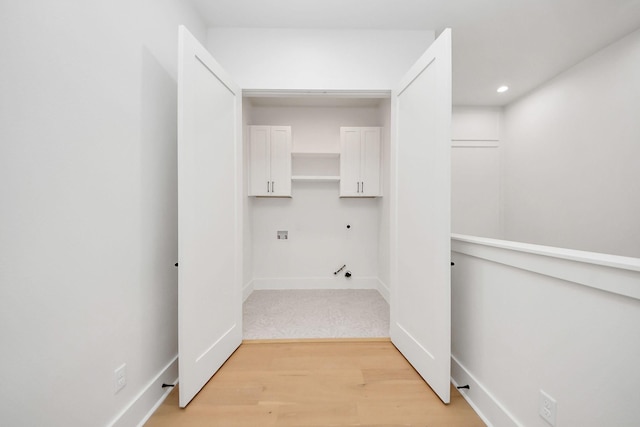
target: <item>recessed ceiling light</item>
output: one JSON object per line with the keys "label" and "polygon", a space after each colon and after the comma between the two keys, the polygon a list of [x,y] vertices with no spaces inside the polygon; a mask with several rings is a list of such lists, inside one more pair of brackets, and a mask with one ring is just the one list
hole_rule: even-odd
{"label": "recessed ceiling light", "polygon": [[503,93],[509,90],[509,87],[505,85],[501,86],[497,89],[498,94],[499,93]]}

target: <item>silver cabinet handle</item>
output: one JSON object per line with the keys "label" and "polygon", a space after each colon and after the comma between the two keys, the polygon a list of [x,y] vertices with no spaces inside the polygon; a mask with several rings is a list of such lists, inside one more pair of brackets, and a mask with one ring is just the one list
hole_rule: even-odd
{"label": "silver cabinet handle", "polygon": [[269,181],[267,181],[267,193],[269,193],[270,192]]}
{"label": "silver cabinet handle", "polygon": [[360,182],[357,182],[357,193],[360,193]]}
{"label": "silver cabinet handle", "polygon": [[361,182],[361,192],[364,193],[364,182]]}
{"label": "silver cabinet handle", "polygon": [[271,191],[273,194],[275,190],[274,189],[274,181],[271,181]]}

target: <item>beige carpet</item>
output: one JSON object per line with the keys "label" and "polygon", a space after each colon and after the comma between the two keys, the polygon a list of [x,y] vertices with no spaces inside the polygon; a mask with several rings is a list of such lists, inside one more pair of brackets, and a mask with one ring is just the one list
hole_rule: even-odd
{"label": "beige carpet", "polygon": [[248,297],[243,306],[243,339],[250,339],[335,338],[364,338],[389,336],[389,305],[377,290],[256,290]]}

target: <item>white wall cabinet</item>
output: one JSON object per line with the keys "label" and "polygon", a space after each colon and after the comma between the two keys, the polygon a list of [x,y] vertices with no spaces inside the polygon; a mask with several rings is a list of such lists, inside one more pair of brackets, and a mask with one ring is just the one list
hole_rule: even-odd
{"label": "white wall cabinet", "polygon": [[250,126],[250,160],[248,196],[283,197],[291,197],[291,150],[292,142],[290,126]]}
{"label": "white wall cabinet", "polygon": [[341,147],[340,170],[340,197],[376,197],[381,196],[381,131],[379,127],[341,127],[340,131]]}

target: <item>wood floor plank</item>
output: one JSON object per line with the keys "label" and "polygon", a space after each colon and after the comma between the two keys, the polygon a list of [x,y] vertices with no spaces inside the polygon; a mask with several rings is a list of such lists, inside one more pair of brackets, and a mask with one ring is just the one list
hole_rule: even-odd
{"label": "wood floor plank", "polygon": [[277,426],[284,426],[307,427],[314,426],[358,425],[357,405],[351,402],[340,402],[334,401],[321,403],[288,405],[279,408],[278,413]]}
{"label": "wood floor plank", "polygon": [[395,382],[407,380],[415,380],[415,371],[410,366],[405,368],[393,369],[386,368],[372,369],[362,369],[362,374],[363,378],[366,383],[383,382]]}
{"label": "wood floor plank", "polygon": [[389,341],[336,341],[243,343],[240,347],[185,409],[178,408],[177,389],[173,391],[147,423],[146,427],[245,426],[293,426],[304,427],[333,425],[338,426],[428,426],[467,427],[484,426],[481,420],[453,386],[451,404],[444,405],[406,360]]}

